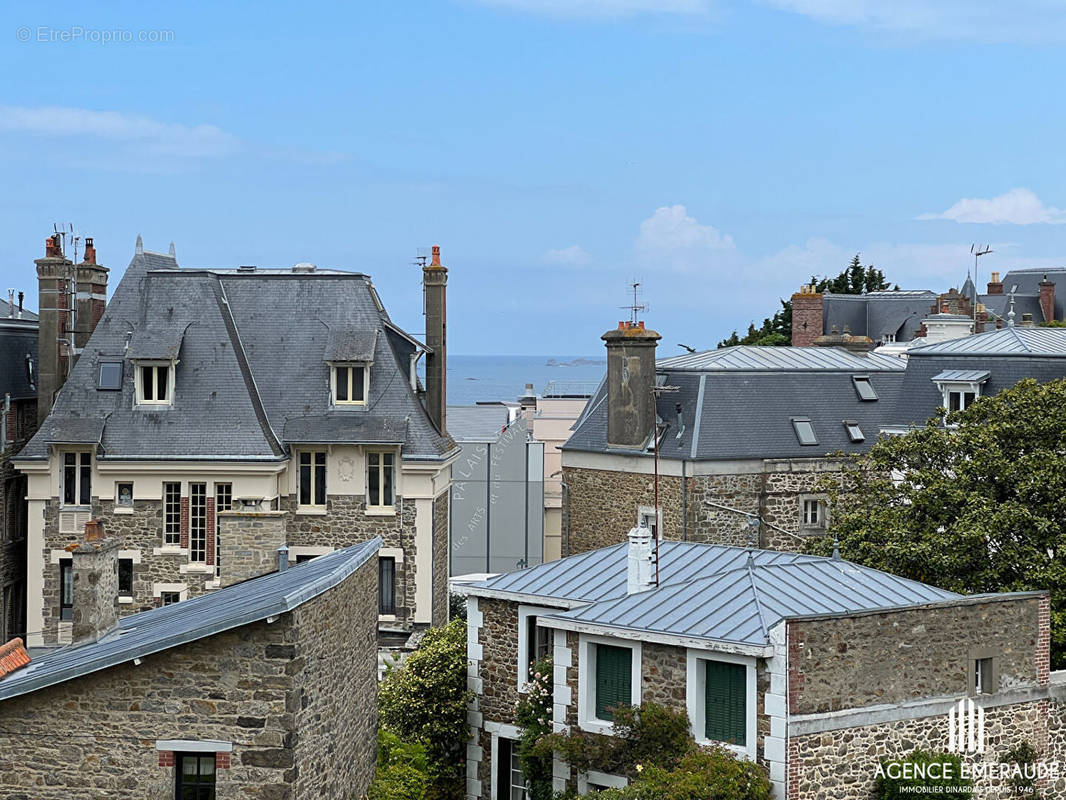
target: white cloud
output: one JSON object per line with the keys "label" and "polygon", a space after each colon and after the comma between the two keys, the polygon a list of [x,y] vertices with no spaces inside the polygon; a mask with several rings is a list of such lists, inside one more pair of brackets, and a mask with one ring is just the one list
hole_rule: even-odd
{"label": "white cloud", "polygon": [[1066,224],[1066,210],[1045,206],[1042,202],[1031,190],[1024,188],[1015,188],[1001,195],[991,198],[967,198],[961,199],[944,212],[937,214],[923,214],[917,218],[922,220],[937,219],[953,220],[960,223],[1003,223],[1020,225],[1041,224]]}
{"label": "white cloud", "polygon": [[722,233],[712,226],[701,223],[687,213],[685,206],[679,204],[658,208],[651,216],[641,222],[635,247],[638,262],[645,267],[689,273],[723,265],[725,253],[731,257],[726,260],[732,262],[735,246],[732,237]]}
{"label": "white cloud", "polygon": [[912,38],[991,42],[1032,41],[1060,41],[1066,38],[1066,6],[1056,0],[941,0],[790,0],[761,0],[767,4],[804,15],[826,23],[850,26],[878,33],[902,34]]}
{"label": "white cloud", "polygon": [[580,245],[575,244],[568,247],[557,249],[550,249],[544,253],[543,260],[548,263],[561,266],[576,267],[585,266],[591,263],[592,259],[589,253],[583,249]]}
{"label": "white cloud", "polygon": [[669,15],[702,16],[709,14],[711,7],[710,0],[474,0],[482,5],[504,8],[543,16],[577,18],[617,18],[644,15]]}
{"label": "white cloud", "polygon": [[0,106],[0,130],[44,136],[76,138],[92,137],[128,145],[142,155],[196,158],[226,156],[239,148],[239,139],[213,125],[187,125],[161,122],[144,116],[111,111],[100,111],[52,106],[32,107]]}

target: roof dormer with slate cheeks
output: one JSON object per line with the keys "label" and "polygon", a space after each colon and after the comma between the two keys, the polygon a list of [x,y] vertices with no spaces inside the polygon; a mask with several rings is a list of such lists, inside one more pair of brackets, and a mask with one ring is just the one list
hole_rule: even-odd
{"label": "roof dormer with slate cheeks", "polygon": [[349,409],[359,406],[366,406],[369,397],[371,372],[380,329],[367,330],[331,330],[326,341],[324,359],[329,368],[330,390],[330,405],[337,409]]}

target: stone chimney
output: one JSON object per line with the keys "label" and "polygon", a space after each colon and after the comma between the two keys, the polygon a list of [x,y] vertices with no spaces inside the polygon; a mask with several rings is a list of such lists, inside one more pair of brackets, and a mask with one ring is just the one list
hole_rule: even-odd
{"label": "stone chimney", "polygon": [[448,270],[440,262],[440,246],[433,245],[431,263],[423,267],[423,278],[426,325],[426,344],[432,351],[426,355],[426,410],[442,434],[446,432],[446,290]]}
{"label": "stone chimney", "polygon": [[627,571],[627,593],[631,594],[648,590],[653,587],[652,550],[652,539],[651,530],[646,527],[635,527],[628,532]]}
{"label": "stone chimney", "polygon": [[817,293],[813,285],[802,285],[800,292],[792,295],[792,346],[808,347],[814,345],[815,341],[823,332],[823,297],[821,293]]}
{"label": "stone chimney", "polygon": [[219,528],[218,540],[219,566],[221,586],[227,586],[280,570],[279,549],[286,546],[285,518],[287,512],[235,509],[216,512]]}
{"label": "stone chimney", "polygon": [[85,239],[85,249],[82,262],[76,266],[75,346],[77,355],[87,344],[89,339],[105,310],[107,299],[108,268],[96,264],[96,253],[92,236]]}
{"label": "stone chimney", "polygon": [[642,450],[652,435],[656,418],[656,405],[653,390],[655,383],[655,357],[657,342],[661,337],[657,332],[645,328],[644,323],[619,322],[617,329],[606,332],[601,338],[605,341],[607,350],[607,447],[637,450]]}
{"label": "stone chimney", "polygon": [[68,345],[66,340],[71,328],[71,309],[73,270],[73,263],[63,256],[61,238],[57,233],[46,239],[46,250],[44,258],[35,260],[39,284],[39,306],[37,383],[38,391],[38,426],[42,423],[50,411],[56,394],[64,383],[69,371]]}
{"label": "stone chimney", "polygon": [[1055,284],[1048,280],[1046,273],[1039,283],[1039,298],[1044,322],[1050,322],[1054,321]]}
{"label": "stone chimney", "polygon": [[76,644],[88,641],[96,641],[115,627],[118,620],[118,561],[119,539],[105,538],[102,523],[96,519],[86,523],[84,541],[67,547],[72,556],[73,597],[72,641]]}
{"label": "stone chimney", "polygon": [[987,285],[987,295],[1003,295],[1003,284],[1000,278],[1000,273],[996,271],[990,272],[990,279]]}

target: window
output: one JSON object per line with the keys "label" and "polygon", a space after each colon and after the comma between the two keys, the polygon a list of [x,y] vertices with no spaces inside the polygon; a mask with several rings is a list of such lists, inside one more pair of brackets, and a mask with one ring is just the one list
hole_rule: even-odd
{"label": "window", "polygon": [[190,483],[189,520],[189,534],[190,562],[204,563],[206,559],[207,532],[206,527],[206,483]]}
{"label": "window", "polygon": [[164,546],[180,546],[180,518],[181,482],[167,482],[163,484],[164,506]]}
{"label": "window", "polygon": [[155,364],[151,365],[140,365],[137,369],[137,403],[142,404],[170,404],[172,399],[172,381],[170,380],[171,366],[167,364],[163,365]]}
{"label": "window", "polygon": [[855,388],[860,400],[865,401],[878,401],[878,396],[876,391],[872,385],[869,376],[853,376],[852,380]]}
{"label": "window", "polygon": [[973,391],[959,390],[947,390],[947,402],[946,406],[949,412],[962,411],[968,408],[976,399],[977,393]]}
{"label": "window", "polygon": [[817,445],[818,441],[812,424],[809,418],[793,418],[791,421],[800,445]]}
{"label": "window", "polygon": [[854,443],[859,443],[865,441],[865,436],[857,422],[853,421],[845,421],[843,423],[850,441]]}
{"label": "window", "polygon": [[366,395],[366,383],[368,375],[368,371],[364,365],[349,365],[333,367],[334,399],[335,404],[364,404]]}
{"label": "window", "polygon": [[661,512],[657,515],[653,506],[639,506],[638,510],[637,527],[646,528],[649,530],[653,539],[658,539],[658,526],[657,522],[661,517]]}
{"label": "window", "polygon": [[118,561],[118,594],[123,597],[132,597],[133,593],[133,559],[127,558],[120,558]]}
{"label": "window", "polygon": [[122,379],[123,363],[120,361],[101,361],[99,364],[98,377],[98,384],[97,388],[101,390],[120,390],[122,386]]}
{"label": "window", "polygon": [[882,338],[882,344],[894,343],[896,340],[896,333],[885,333]]}
{"label": "window", "polygon": [[65,505],[74,505],[89,506],[91,502],[92,454],[88,452],[73,453],[69,452],[64,454],[63,481],[63,501]]}
{"label": "window", "polygon": [[706,739],[746,747],[747,719],[746,699],[747,695],[747,667],[743,664],[706,660],[704,664],[704,735]]}
{"label": "window", "polygon": [[[295,564],[301,564],[306,563],[312,560],[317,557],[317,555],[307,554],[303,554],[295,556]],[[379,566],[379,577],[380,575],[380,564]]]}
{"label": "window", "polygon": [[369,452],[367,456],[368,471],[367,484],[368,492],[367,505],[373,507],[393,507],[394,501],[395,457],[393,453],[383,452]]}
{"label": "window", "polygon": [[179,592],[168,591],[160,592],[160,597],[161,605],[166,606],[179,603],[181,598]]}
{"label": "window", "polygon": [[993,667],[991,658],[975,659],[974,666],[974,694],[991,694],[993,691],[992,681]]}
{"label": "window", "polygon": [[613,720],[613,709],[619,706],[631,704],[632,688],[632,652],[629,648],[603,644],[596,644],[595,689],[595,715],[597,719],[609,721]]}
{"label": "window", "polygon": [[216,777],[215,773],[216,757],[215,753],[178,753],[175,759],[175,800],[216,800]]}
{"label": "window", "polygon": [[823,500],[808,498],[802,500],[802,524],[806,527],[824,527],[825,520]]}
{"label": "window", "polygon": [[116,503],[118,507],[127,508],[132,508],[134,504],[133,499],[133,482],[120,482],[116,484]]}
{"label": "window", "polygon": [[231,510],[233,506],[232,483],[215,483],[215,506],[216,510],[215,521],[215,546],[214,550],[215,554],[215,559],[216,575],[221,575],[221,544],[220,540],[221,522],[217,512]]}
{"label": "window", "polygon": [[378,562],[379,570],[379,615],[395,615],[395,557],[380,557]]}
{"label": "window", "polygon": [[314,451],[312,452],[301,452],[299,456],[299,505],[304,506],[326,506],[326,451]]}
{"label": "window", "polygon": [[518,749],[511,739],[500,737],[497,741],[497,772],[496,776],[497,784],[493,797],[497,800],[527,800],[526,787],[519,759]]}
{"label": "window", "polygon": [[60,561],[60,620],[64,621],[68,621],[72,620],[73,602],[73,563],[71,559],[65,559]]}
{"label": "window", "polygon": [[537,625],[537,615],[530,614],[526,619],[526,629],[525,633],[527,645],[526,650],[529,668],[532,669],[533,665],[548,656],[551,652],[551,645],[552,633],[551,629]]}

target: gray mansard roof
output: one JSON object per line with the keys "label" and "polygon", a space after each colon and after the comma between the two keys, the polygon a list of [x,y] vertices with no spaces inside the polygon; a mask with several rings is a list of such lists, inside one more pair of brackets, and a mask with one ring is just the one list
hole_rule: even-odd
{"label": "gray mansard roof", "polygon": [[[366,275],[336,271],[180,269],[174,257],[150,252],[137,252],[82,355],[58,397],[50,420],[19,455],[24,459],[45,459],[50,444],[73,441],[74,434],[85,436],[86,420],[100,420],[100,459],[143,459],[279,460],[289,444],[335,442],[402,444],[404,458],[439,460],[454,450],[454,443],[436,429],[409,383],[409,362],[416,343],[391,323]],[[172,406],[134,407],[133,358],[168,360],[178,358]],[[367,405],[336,409],[330,405],[329,360],[346,360],[372,358]],[[96,388],[100,362],[124,361],[122,390],[109,391]]]}
{"label": "gray mansard roof", "polygon": [[[0,403],[4,395],[10,393],[12,400],[23,400],[35,398],[37,394],[35,382],[36,378],[38,344],[37,321],[11,320],[9,325],[7,318],[0,318]],[[28,366],[27,360],[32,363],[32,368]]]}
{"label": "gray mansard roof", "polygon": [[[906,365],[901,359],[874,354],[855,354],[841,348],[752,347],[739,346],[657,360],[657,373],[666,385],[678,388],[658,395],[658,416],[669,426],[663,437],[659,457],[696,461],[818,457],[837,451],[866,452],[876,440],[880,424],[897,401]],[[600,453],[617,452],[606,447],[607,390],[605,381],[586,407],[563,450]],[[801,445],[792,421],[796,418],[810,420],[817,438],[817,445]],[[867,379],[878,399],[861,400],[854,379]],[[866,440],[853,443],[843,422],[857,422]],[[681,421],[678,425],[677,404],[681,404]]]}
{"label": "gray mansard roof", "polygon": [[1003,295],[980,295],[979,299],[994,314],[1006,319],[1009,308],[1009,293],[1015,288],[1015,320],[1020,323],[1023,313],[1031,313],[1034,321],[1038,323],[1044,321],[1039,301],[1039,284],[1046,274],[1048,281],[1055,283],[1054,316],[1056,320],[1063,320],[1066,316],[1066,268],[1035,268],[1010,270],[1002,277]]}
{"label": "gray mansard roof", "polygon": [[911,341],[921,326],[922,319],[931,312],[937,297],[936,293],[928,290],[903,290],[899,291],[880,291],[859,295],[824,293],[823,298],[823,333],[829,334],[835,326],[839,333],[847,326],[852,335],[867,335],[876,342],[891,334],[897,341]]}
{"label": "gray mansard roof", "polygon": [[116,628],[97,641],[59,648],[35,657],[28,666],[17,669],[0,679],[0,701],[47,687],[290,611],[337,586],[377,553],[382,540],[377,537],[370,541],[320,556],[306,563],[240,583],[185,601],[120,618]]}

